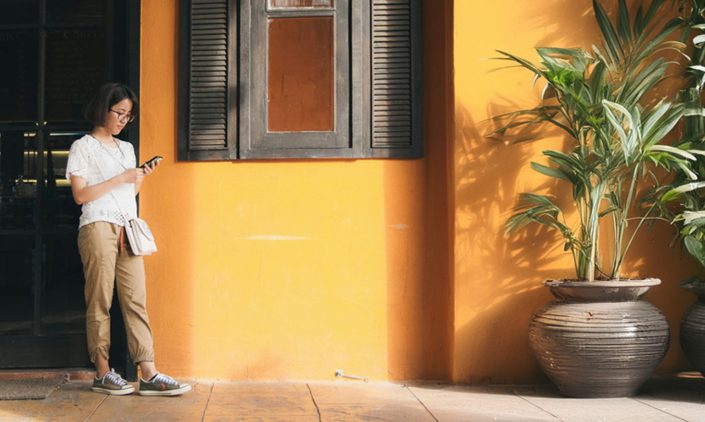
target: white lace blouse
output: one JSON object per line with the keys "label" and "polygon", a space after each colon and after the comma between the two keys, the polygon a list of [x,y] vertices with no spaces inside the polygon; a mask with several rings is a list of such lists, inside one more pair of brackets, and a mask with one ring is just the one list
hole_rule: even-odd
{"label": "white lace blouse", "polygon": [[[118,140],[119,147],[108,147],[90,135],[86,135],[72,143],[69,154],[66,171],[66,178],[70,180],[71,175],[79,176],[85,179],[88,186],[98,184],[123,172],[127,169],[136,167],[136,159],[133,147],[130,143]],[[82,212],[79,222],[79,228],[87,224],[98,221],[104,221],[113,223],[123,226],[125,221],[137,216],[135,193],[135,186],[132,182],[119,186],[109,193],[82,205]]]}

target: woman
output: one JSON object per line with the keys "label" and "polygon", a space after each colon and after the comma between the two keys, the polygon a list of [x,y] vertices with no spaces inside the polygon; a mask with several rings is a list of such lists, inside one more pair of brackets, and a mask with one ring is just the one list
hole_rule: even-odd
{"label": "woman", "polygon": [[85,112],[86,117],[93,125],[93,131],[72,143],[67,164],[66,177],[70,179],[73,197],[76,203],[83,206],[79,224],[78,245],[84,271],[88,352],[96,368],[96,377],[93,382],[92,391],[115,395],[131,394],[135,388],[109,367],[110,331],[110,312],[115,281],[128,339],[128,348],[133,361],[139,365],[141,373],[139,395],[180,395],[192,389],[188,384],[180,384],[168,376],[158,373],[154,364],[153,341],[146,310],[145,274],[142,256],[133,255],[124,237],[124,223],[137,215],[135,197],[139,192],[146,177],[153,173],[156,163],[152,167],[136,168],[136,159],[132,145],[113,137],[132,121],[138,110],[138,98],[126,85],[111,83],[102,86],[87,106]]}

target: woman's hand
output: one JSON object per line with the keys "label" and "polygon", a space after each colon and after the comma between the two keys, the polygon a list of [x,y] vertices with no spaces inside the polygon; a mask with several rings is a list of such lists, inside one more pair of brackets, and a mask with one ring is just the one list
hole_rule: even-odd
{"label": "woman's hand", "polygon": [[137,169],[139,172],[138,179],[135,183],[135,193],[136,195],[140,192],[142,185],[143,180],[145,176],[151,175],[156,167],[160,163],[156,162],[150,166],[148,165]]}
{"label": "woman's hand", "polygon": [[144,171],[139,168],[133,168],[125,170],[119,177],[120,182],[125,183],[133,183],[141,182],[144,176]]}
{"label": "woman's hand", "polygon": [[160,161],[155,161],[151,166],[149,165],[145,165],[143,168],[144,172],[146,175],[150,175],[154,172],[156,167],[159,165]]}
{"label": "woman's hand", "polygon": [[137,175],[135,183],[137,184],[141,184],[145,176],[145,171],[141,168],[137,168]]}

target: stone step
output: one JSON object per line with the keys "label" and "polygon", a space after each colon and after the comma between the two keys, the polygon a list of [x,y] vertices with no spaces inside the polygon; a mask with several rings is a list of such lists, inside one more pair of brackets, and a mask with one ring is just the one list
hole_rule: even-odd
{"label": "stone step", "polygon": [[95,371],[87,368],[62,368],[58,369],[18,369],[0,370],[0,381],[5,380],[25,379],[46,378],[54,378],[60,376],[64,376],[67,381],[87,381],[92,380],[95,375]]}

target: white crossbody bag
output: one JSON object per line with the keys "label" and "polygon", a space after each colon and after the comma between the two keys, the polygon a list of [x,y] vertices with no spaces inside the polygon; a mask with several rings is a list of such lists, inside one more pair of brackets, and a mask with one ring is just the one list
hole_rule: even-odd
{"label": "white crossbody bag", "polygon": [[146,221],[140,218],[135,218],[126,222],[125,230],[132,252],[136,255],[150,255],[153,253],[157,252],[157,248],[154,237]]}
{"label": "white crossbody bag", "polygon": [[130,247],[134,255],[150,255],[153,253],[157,252],[157,248],[154,236],[146,221],[138,217],[130,219],[127,218],[127,214],[121,209],[119,202],[113,192],[112,190],[110,194],[113,198],[119,209],[124,223],[125,233]]}
{"label": "white crossbody bag", "polygon": [[119,209],[124,223],[125,233],[130,247],[134,255],[150,255],[153,253],[157,252],[157,248],[154,236],[146,221],[138,217],[128,219],[127,215],[122,209],[117,198],[111,190],[110,194],[113,198]]}

